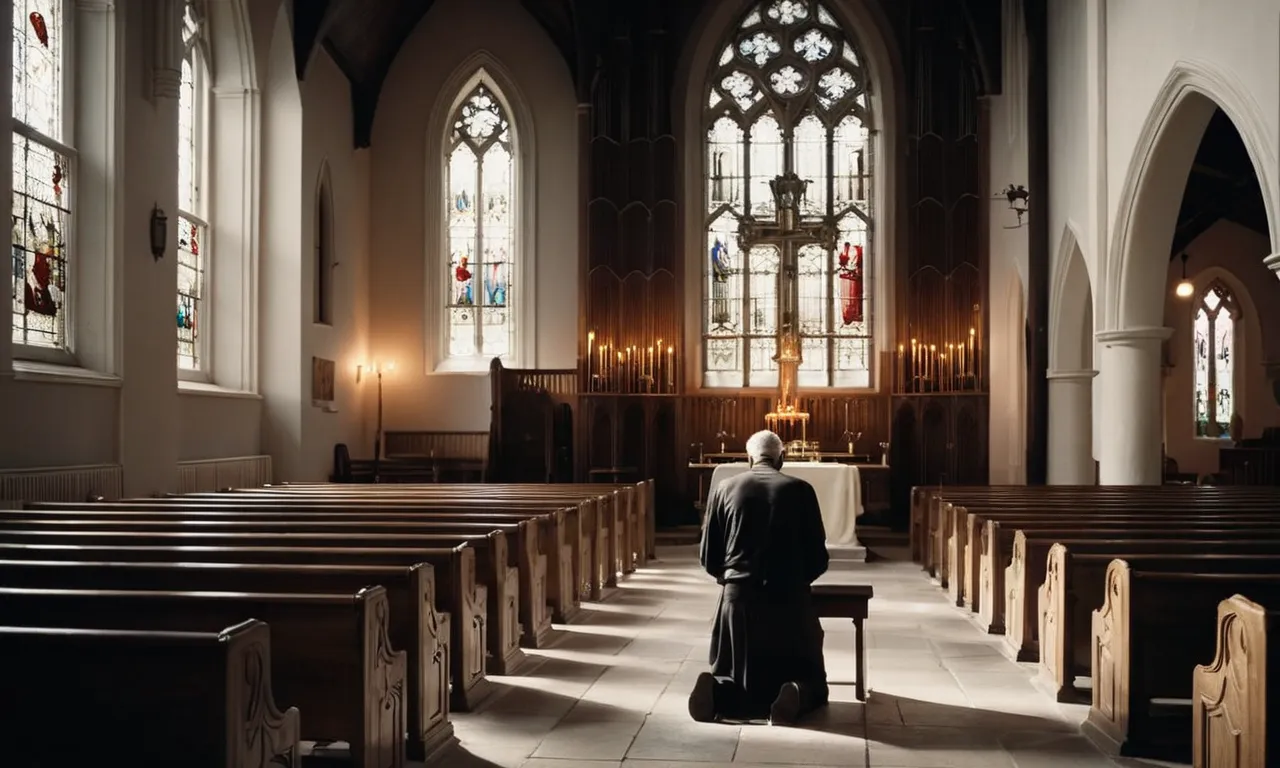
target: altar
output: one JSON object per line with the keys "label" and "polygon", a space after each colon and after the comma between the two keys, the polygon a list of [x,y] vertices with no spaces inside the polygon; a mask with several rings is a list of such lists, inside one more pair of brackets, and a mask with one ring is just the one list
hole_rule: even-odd
{"label": "altar", "polygon": [[[804,479],[814,487],[818,499],[827,536],[828,547],[833,559],[858,560],[865,559],[865,552],[856,538],[856,519],[862,512],[860,475],[857,466],[845,464],[809,462],[786,463],[781,471],[785,474]],[[720,482],[747,471],[750,466],[746,463],[719,464],[713,471],[709,485],[708,497]]]}

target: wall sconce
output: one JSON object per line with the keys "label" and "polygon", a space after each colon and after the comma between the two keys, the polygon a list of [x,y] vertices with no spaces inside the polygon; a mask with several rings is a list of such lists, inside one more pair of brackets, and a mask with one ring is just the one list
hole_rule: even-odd
{"label": "wall sconce", "polygon": [[167,229],[167,217],[162,209],[155,205],[151,214],[150,225],[150,244],[153,257],[157,261],[163,257],[167,249],[168,240]]}
{"label": "wall sconce", "polygon": [[1015,229],[1023,227],[1023,216],[1029,212],[1029,193],[1023,185],[1015,185],[1011,184],[1003,191],[1003,196],[1007,201],[1010,209],[1015,212],[1017,219],[1017,224],[1012,227],[1003,227],[1006,229]]}
{"label": "wall sconce", "polygon": [[1191,297],[1194,292],[1194,285],[1188,280],[1187,273],[1187,266],[1188,254],[1184,251],[1181,255],[1182,263],[1182,273],[1181,280],[1177,285],[1175,289],[1175,295],[1180,298],[1186,299]]}

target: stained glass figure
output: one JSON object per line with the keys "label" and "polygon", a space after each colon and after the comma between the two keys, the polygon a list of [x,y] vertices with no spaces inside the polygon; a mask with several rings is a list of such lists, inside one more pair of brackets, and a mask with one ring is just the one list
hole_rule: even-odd
{"label": "stained glass figure", "polygon": [[1215,281],[1201,294],[1196,306],[1193,327],[1193,372],[1194,414],[1197,437],[1225,437],[1229,435],[1230,422],[1234,414],[1234,326],[1238,313],[1234,297],[1223,283]]}
{"label": "stained glass figure", "polygon": [[781,173],[794,172],[810,182],[800,208],[802,217],[828,222],[835,235],[833,248],[807,248],[798,254],[799,305],[802,355],[799,384],[804,387],[870,387],[873,331],[870,298],[875,262],[870,123],[867,96],[870,84],[855,42],[821,0],[762,0],[749,9],[723,42],[708,81],[705,103],[707,252],[703,284],[704,385],[710,387],[776,386],[774,310],[778,301],[780,258],[739,242],[738,233],[743,218],[769,219],[777,214],[769,182]]}
{"label": "stained glass figure", "polygon": [[491,86],[482,80],[463,99],[453,117],[445,158],[447,198],[446,216],[449,257],[446,299],[448,329],[446,349],[447,358],[508,357],[514,348],[513,286],[515,276],[513,207],[515,202],[512,128],[502,103]]}
{"label": "stained glass figure", "polygon": [[203,20],[194,4],[186,3],[182,28],[184,51],[179,92],[178,157],[179,182],[178,195],[177,346],[177,363],[180,370],[195,371],[204,370],[203,327],[207,322],[206,291],[205,283],[209,266],[206,240],[209,224],[204,215],[206,191],[203,187],[205,138],[207,131],[209,77],[207,73],[203,33]]}
{"label": "stained glass figure", "polygon": [[205,265],[202,249],[205,228],[195,221],[180,216],[178,220],[178,282],[176,316],[178,365],[183,370],[200,370],[203,362],[201,351],[202,316],[204,307]]}
{"label": "stained glass figure", "polygon": [[12,23],[13,51],[12,110],[14,120],[12,182],[11,253],[12,342],[18,345],[65,350],[69,348],[67,312],[71,250],[66,238],[71,222],[69,184],[73,182],[74,155],[67,155],[69,140],[63,126],[64,65],[62,0],[15,0]]}

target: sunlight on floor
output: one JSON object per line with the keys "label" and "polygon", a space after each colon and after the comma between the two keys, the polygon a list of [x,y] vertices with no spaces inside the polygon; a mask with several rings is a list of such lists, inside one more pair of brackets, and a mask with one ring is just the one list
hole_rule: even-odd
{"label": "sunlight on floor", "polygon": [[1009,662],[997,649],[997,638],[984,635],[910,563],[884,562],[857,566],[832,577],[873,583],[876,590],[868,626],[869,703],[855,701],[852,624],[825,620],[828,677],[832,684],[832,704],[793,729],[757,724],[699,724],[687,717],[686,698],[697,674],[706,668],[708,636],[718,588],[697,569],[695,547],[661,549],[659,561],[627,578],[605,603],[587,603],[573,625],[556,625],[552,647],[528,652],[533,660],[520,677],[492,677],[501,690],[474,713],[452,715],[464,748],[445,762],[460,768],[683,768],[817,766],[897,766],[904,768],[1098,768],[1115,766],[1077,733],[1086,708],[1056,704],[1031,685],[1031,666]]}

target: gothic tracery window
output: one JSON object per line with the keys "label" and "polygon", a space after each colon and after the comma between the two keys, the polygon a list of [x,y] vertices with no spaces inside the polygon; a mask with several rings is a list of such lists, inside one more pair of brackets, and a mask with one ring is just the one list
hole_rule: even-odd
{"label": "gothic tracery window", "polygon": [[177,337],[177,362],[180,369],[187,371],[207,371],[205,331],[208,326],[207,288],[209,226],[205,210],[209,191],[205,187],[205,150],[207,130],[209,80],[203,40],[203,19],[191,2],[187,3],[182,28],[185,50],[179,94],[178,157],[179,176],[177,237],[178,247],[176,313]]}
{"label": "gothic tracery window", "polygon": [[706,245],[703,290],[704,385],[710,387],[775,387],[778,375],[775,353],[780,256],[776,245],[741,243],[739,229],[744,216],[771,220],[776,214],[769,181],[790,170],[810,181],[801,211],[804,217],[827,219],[835,230],[834,248],[805,244],[798,253],[800,331],[803,357],[798,378],[801,387],[870,387],[873,325],[870,298],[873,256],[872,167],[867,77],[860,51],[832,13],[817,0],[764,0],[751,8],[722,46],[707,85],[704,116],[706,144]]}
{"label": "gothic tracery window", "polygon": [[516,326],[512,310],[515,297],[515,254],[518,244],[515,239],[514,130],[502,102],[483,79],[471,89],[454,112],[445,145],[446,207],[446,232],[449,261],[445,282],[447,320],[446,359],[507,358],[514,351]]}
{"label": "gothic tracery window", "polygon": [[1236,352],[1235,325],[1238,314],[1236,302],[1229,290],[1219,282],[1214,282],[1201,293],[1195,309],[1193,363],[1195,418],[1196,435],[1202,437],[1226,436],[1229,432],[1230,421],[1235,411],[1234,356]]}
{"label": "gothic tracery window", "polygon": [[15,0],[13,7],[13,73],[12,77],[13,153],[11,233],[12,341],[16,346],[70,352],[67,311],[71,290],[70,273],[74,268],[75,243],[69,243],[77,155],[63,109],[70,52],[65,35],[65,0]]}

